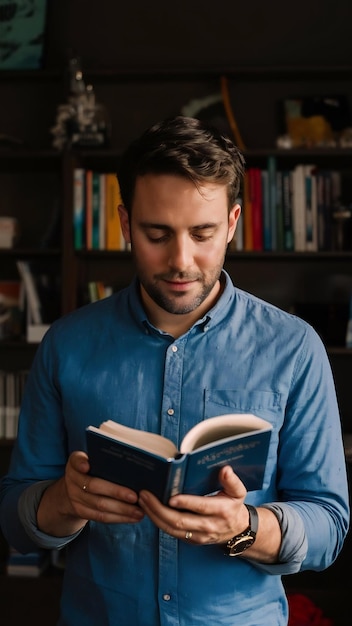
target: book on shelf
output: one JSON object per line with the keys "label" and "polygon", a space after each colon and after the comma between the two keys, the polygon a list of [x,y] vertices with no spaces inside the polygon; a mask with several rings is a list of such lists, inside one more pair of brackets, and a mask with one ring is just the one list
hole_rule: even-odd
{"label": "book on shelf", "polygon": [[50,551],[39,549],[29,553],[23,554],[11,547],[9,549],[9,554],[6,565],[6,572],[8,576],[37,577],[41,575],[46,570],[50,563]]}
{"label": "book on shelf", "polygon": [[36,282],[32,273],[29,263],[25,261],[16,261],[18,271],[23,283],[28,308],[32,322],[39,325],[43,323],[42,313],[42,309]]}
{"label": "book on shelf", "polygon": [[271,250],[271,241],[272,217],[270,209],[269,187],[269,183],[268,170],[262,170],[261,176],[262,181],[262,207],[263,215],[262,219],[263,225],[263,248],[266,252]]}
{"label": "book on shelf", "polygon": [[22,280],[24,291],[26,315],[26,338],[29,343],[33,343],[40,342],[55,317],[53,316],[58,316],[58,309],[56,309],[57,302],[57,293],[52,291],[45,283],[47,282],[47,275],[39,276],[33,274],[30,263],[18,260],[16,263],[19,274]]}
{"label": "book on shelf", "polygon": [[100,212],[101,190],[100,186],[101,184],[100,174],[94,170],[92,173],[92,178],[91,182],[92,186],[92,231],[91,248],[95,250],[100,249]]}
{"label": "book on shelf", "polygon": [[106,173],[99,173],[99,199],[98,222],[98,247],[101,251],[106,249]]}
{"label": "book on shelf", "polygon": [[316,167],[313,165],[306,165],[304,169],[305,177],[305,207],[306,227],[305,250],[316,252],[318,248],[317,228],[318,224],[317,205],[317,192]]}
{"label": "book on shelf", "polygon": [[90,168],[85,171],[85,246],[87,250],[91,250],[93,246],[93,172]]}
{"label": "book on shelf", "polygon": [[125,250],[125,244],[122,232],[118,210],[118,206],[123,203],[122,201],[118,179],[115,173],[106,173],[106,250]]}
{"label": "book on shelf", "polygon": [[277,234],[276,230],[277,218],[277,201],[276,197],[277,193],[276,187],[277,183],[277,167],[276,158],[270,155],[267,159],[268,183],[268,196],[270,219],[270,246],[269,250],[273,251],[277,250]]}
{"label": "book on shelf", "polygon": [[243,188],[243,249],[246,251],[253,251],[253,221],[252,223],[253,216],[252,193],[250,177],[250,173],[251,172],[247,171],[244,177]]}
{"label": "book on shelf", "polygon": [[283,173],[281,170],[277,170],[276,175],[276,225],[276,251],[284,251],[284,219],[283,196]]}
{"label": "book on shelf", "polygon": [[285,251],[293,251],[294,249],[293,217],[292,196],[292,175],[290,170],[284,170],[282,173],[282,200],[283,222],[283,246]]}
{"label": "book on shelf", "polygon": [[14,439],[17,435],[19,413],[22,401],[24,389],[28,374],[28,370],[18,370],[14,371],[0,370],[0,439]]}
{"label": "book on shelf", "polygon": [[263,229],[262,216],[263,212],[262,203],[262,180],[260,168],[249,168],[249,181],[252,210],[252,244],[254,252],[263,250]]}
{"label": "book on shelf", "polygon": [[272,428],[270,423],[252,414],[227,414],[206,419],[193,427],[184,437],[179,450],[172,441],[158,434],[131,428],[110,420],[103,422],[99,427],[89,426],[86,430],[86,439],[90,468],[90,474],[128,487],[138,492],[144,488],[154,493],[162,502],[167,503],[170,497],[179,493],[203,495],[218,491],[221,487],[218,479],[219,469],[225,465],[230,465],[243,482],[248,490],[256,490],[262,488],[264,474]]}
{"label": "book on shelf", "polygon": [[305,244],[306,232],[305,199],[305,176],[304,165],[299,164],[292,170],[292,192],[293,219],[294,241],[294,248],[295,252],[305,251],[306,243]]}
{"label": "book on shelf", "polygon": [[85,237],[84,233],[85,225],[85,170],[82,168],[75,168],[73,174],[73,220],[74,242],[74,248],[79,251],[85,247]]}

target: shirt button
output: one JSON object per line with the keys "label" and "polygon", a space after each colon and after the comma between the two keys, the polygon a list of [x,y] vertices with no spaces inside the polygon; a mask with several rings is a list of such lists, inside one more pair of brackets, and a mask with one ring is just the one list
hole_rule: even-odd
{"label": "shirt button", "polygon": [[170,415],[174,415],[174,409],[170,408],[171,409],[168,409],[167,413]]}
{"label": "shirt button", "polygon": [[173,352],[177,352],[178,349],[176,345],[174,345],[173,344],[172,349]]}
{"label": "shirt button", "polygon": [[170,602],[171,598],[170,594],[164,594],[163,596],[163,600],[168,602],[169,600]]}

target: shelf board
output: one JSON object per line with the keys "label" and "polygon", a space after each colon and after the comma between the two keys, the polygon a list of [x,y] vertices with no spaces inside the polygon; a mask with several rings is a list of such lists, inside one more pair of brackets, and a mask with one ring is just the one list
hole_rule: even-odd
{"label": "shelf board", "polygon": [[[124,81],[130,81],[173,80],[177,79],[200,80],[211,78],[217,78],[223,75],[228,77],[252,80],[256,79],[271,80],[286,79],[284,80],[324,79],[328,78],[335,80],[343,78],[348,79],[352,77],[352,66],[348,64],[344,65],[246,65],[223,64],[210,66],[208,62],[207,65],[159,65],[144,67],[143,64],[129,67],[116,65],[112,67],[92,66],[83,66],[84,76],[90,80],[109,82]],[[68,73],[67,67],[32,70],[0,70],[0,82],[59,82],[64,80]]]}
{"label": "shelf board", "polygon": [[17,259],[24,258],[34,258],[57,257],[61,256],[62,252],[60,248],[47,248],[17,247],[19,248],[13,247],[15,248],[0,248],[0,257],[13,257]]}
{"label": "shelf board", "polygon": [[325,259],[329,261],[342,261],[352,259],[352,250],[344,251],[322,251],[312,252],[304,251],[300,252],[280,251],[245,251],[241,250],[235,251],[231,250],[227,252],[227,259],[234,259],[238,258],[252,260],[254,261],[259,259],[267,261],[288,260],[296,261],[299,260],[320,260]]}
{"label": "shelf board", "polygon": [[98,68],[88,67],[84,68],[84,73],[90,80],[117,81],[167,80],[172,81],[176,79],[181,80],[187,79],[196,81],[225,76],[232,79],[251,80],[257,79],[270,80],[286,79],[284,80],[323,79],[330,78],[334,80],[344,78],[349,79],[352,75],[352,65],[325,66],[289,65],[285,66],[259,65],[216,65],[212,66],[206,65],[193,66],[172,66],[166,67],[161,65],[147,68],[140,67],[122,67]]}

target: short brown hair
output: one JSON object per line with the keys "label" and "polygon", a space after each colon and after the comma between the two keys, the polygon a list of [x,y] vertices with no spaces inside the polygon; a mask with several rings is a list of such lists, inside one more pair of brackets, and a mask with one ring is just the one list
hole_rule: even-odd
{"label": "short brown hair", "polygon": [[126,209],[130,215],[133,201],[136,179],[146,174],[172,174],[184,177],[192,181],[197,186],[206,182],[211,182],[227,185],[229,210],[235,203],[238,196],[244,174],[245,162],[241,152],[228,137],[220,133],[216,128],[197,119],[183,116],[178,116],[161,121],[154,125],[143,133],[140,137],[132,142],[122,156],[117,174],[120,186],[122,199]]}

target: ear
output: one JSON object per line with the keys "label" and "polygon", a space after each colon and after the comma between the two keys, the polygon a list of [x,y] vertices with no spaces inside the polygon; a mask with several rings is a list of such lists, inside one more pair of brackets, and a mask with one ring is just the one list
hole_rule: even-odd
{"label": "ear", "polygon": [[123,236],[126,242],[127,243],[131,243],[130,222],[128,213],[126,209],[123,205],[118,205],[118,209]]}
{"label": "ear", "polygon": [[235,204],[230,211],[229,215],[228,226],[228,235],[227,242],[228,244],[232,240],[236,230],[237,225],[241,212],[241,207],[239,204]]}

